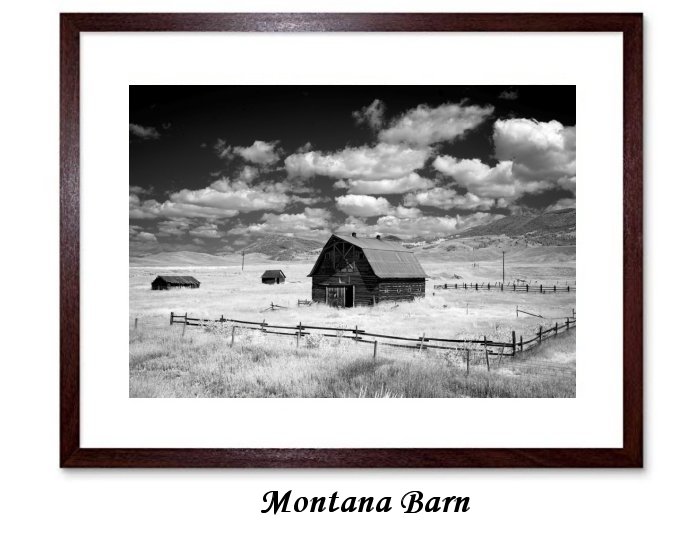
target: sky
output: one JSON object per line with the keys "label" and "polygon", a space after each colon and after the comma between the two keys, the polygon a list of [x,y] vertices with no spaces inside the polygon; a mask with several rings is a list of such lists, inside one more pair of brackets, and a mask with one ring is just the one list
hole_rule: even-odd
{"label": "sky", "polygon": [[407,239],[444,237],[513,214],[534,213],[575,207],[576,181],[576,86],[130,86],[129,152],[130,251],[135,255],[182,250],[221,254],[235,252],[264,235],[282,235],[325,241],[331,232],[357,232],[359,236],[392,235]]}

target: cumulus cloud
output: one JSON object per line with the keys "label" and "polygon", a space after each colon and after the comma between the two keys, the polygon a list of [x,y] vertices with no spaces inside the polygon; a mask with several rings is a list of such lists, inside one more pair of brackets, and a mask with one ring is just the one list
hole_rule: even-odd
{"label": "cumulus cloud", "polygon": [[460,186],[465,188],[476,196],[488,198],[496,198],[513,197],[516,192],[515,181],[513,173],[513,163],[509,161],[503,161],[493,167],[488,166],[478,159],[467,159],[459,160],[447,155],[436,157],[433,163],[433,167],[440,172],[453,178]]}
{"label": "cumulus cloud", "polygon": [[148,127],[133,123],[129,123],[129,132],[130,136],[134,136],[136,138],[144,140],[152,140],[160,138],[160,134],[156,128],[152,127]]}
{"label": "cumulus cloud", "polygon": [[420,209],[416,207],[406,207],[399,205],[392,210],[391,213],[393,216],[404,219],[414,219],[419,217],[423,214]]}
{"label": "cumulus cloud", "polygon": [[391,143],[401,143],[417,147],[425,147],[438,143],[457,139],[477,127],[487,119],[494,111],[493,105],[485,107],[463,104],[446,104],[433,108],[425,105],[421,105],[392,120],[388,127],[379,133],[379,139],[384,142]]}
{"label": "cumulus cloud", "polygon": [[307,178],[317,175],[321,175],[338,178],[365,180],[373,180],[394,179],[407,176],[415,170],[423,167],[430,154],[429,149],[416,149],[398,144],[380,143],[374,146],[366,146],[346,148],[340,151],[332,153],[324,153],[316,151],[292,154],[285,159],[285,166],[289,175],[295,177]]}
{"label": "cumulus cloud", "polygon": [[139,241],[148,242],[157,242],[157,239],[155,235],[151,233],[147,232],[143,231],[145,232],[140,232],[136,234],[134,238]]}
{"label": "cumulus cloud", "polygon": [[199,226],[189,231],[190,235],[196,238],[201,238],[214,239],[221,238],[222,234],[218,230],[217,224],[208,223]]}
{"label": "cumulus cloud", "polygon": [[173,236],[180,237],[188,232],[190,225],[190,221],[184,217],[179,219],[174,219],[163,221],[158,223],[158,233],[162,236]]}
{"label": "cumulus cloud", "polygon": [[365,107],[353,112],[353,117],[357,124],[367,124],[372,130],[377,131],[384,125],[384,118],[386,111],[386,106],[380,99],[375,99],[372,103]]}
{"label": "cumulus cloud", "polygon": [[220,138],[214,143],[213,147],[216,154],[220,159],[231,160],[235,157],[233,150],[233,146],[230,145],[224,140]]}
{"label": "cumulus cloud", "polygon": [[152,189],[146,189],[142,187],[133,185],[129,185],[129,193],[139,195],[150,194],[152,191]]}
{"label": "cumulus cloud", "polygon": [[524,181],[570,181],[576,173],[576,127],[566,127],[557,121],[541,122],[529,119],[509,119],[495,121],[493,135],[496,159],[513,162],[513,174]]}
{"label": "cumulus cloud", "polygon": [[171,194],[168,200],[163,203],[152,200],[141,201],[137,195],[130,195],[130,217],[136,219],[169,218],[222,218],[233,217],[242,212],[269,210],[282,210],[293,200],[287,192],[288,187],[282,183],[269,183],[252,186],[242,180],[232,181],[223,177],[204,189],[194,190],[184,189]]}
{"label": "cumulus cloud", "polygon": [[388,200],[382,197],[375,197],[367,195],[343,195],[335,199],[337,208],[348,215],[358,217],[370,217],[383,215],[389,212],[392,208]]}
{"label": "cumulus cloud", "polygon": [[516,90],[504,90],[504,91],[500,93],[499,98],[503,100],[516,100],[519,96],[518,91]]}
{"label": "cumulus cloud", "polygon": [[262,217],[262,221],[245,226],[237,226],[228,231],[228,235],[278,233],[287,234],[313,234],[314,232],[328,232],[331,216],[330,211],[320,208],[314,208],[306,207],[303,212],[295,214],[290,214],[286,213],[280,214],[265,213]]}
{"label": "cumulus cloud", "polygon": [[259,169],[248,165],[246,165],[241,171],[238,176],[238,180],[239,179],[246,182],[251,182],[257,178],[260,173]]}
{"label": "cumulus cloud", "polygon": [[280,158],[279,153],[276,149],[278,142],[268,142],[257,140],[250,146],[246,147],[237,146],[232,149],[233,154],[241,156],[242,158],[251,163],[268,166],[277,162]]}
{"label": "cumulus cloud", "polygon": [[482,198],[473,193],[459,194],[455,189],[443,187],[436,187],[429,190],[407,194],[404,198],[404,204],[407,206],[429,206],[447,210],[455,208],[469,210],[486,210],[491,208],[495,205],[496,201],[490,198]]}
{"label": "cumulus cloud", "polygon": [[358,233],[367,233],[369,228],[365,218],[361,217],[348,216],[345,220],[344,224],[337,226],[334,231],[342,234],[355,232]]}
{"label": "cumulus cloud", "polygon": [[350,194],[402,194],[411,191],[427,189],[435,185],[431,180],[424,178],[414,172],[406,176],[394,179],[368,180],[341,180],[335,183],[334,187],[348,189]]}

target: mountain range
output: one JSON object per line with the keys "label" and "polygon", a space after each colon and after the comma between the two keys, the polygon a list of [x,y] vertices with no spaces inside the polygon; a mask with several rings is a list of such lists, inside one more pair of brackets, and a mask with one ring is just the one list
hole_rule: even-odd
{"label": "mountain range", "polygon": [[[536,248],[546,246],[562,246],[564,258],[575,257],[576,233],[576,209],[564,209],[536,215],[513,215],[442,238],[405,240],[393,235],[385,235],[382,239],[402,243],[424,255],[442,259],[449,259],[451,254],[464,251],[482,251],[484,258],[490,258],[490,249],[508,247],[515,249],[528,249],[528,255]],[[165,252],[143,256],[131,257],[131,266],[238,266],[241,261],[241,253],[245,252],[246,258],[277,261],[314,260],[325,242],[281,235],[265,235],[234,253],[215,255],[187,251]],[[549,253],[545,252],[540,257],[547,260]],[[563,251],[567,245],[571,250]]]}

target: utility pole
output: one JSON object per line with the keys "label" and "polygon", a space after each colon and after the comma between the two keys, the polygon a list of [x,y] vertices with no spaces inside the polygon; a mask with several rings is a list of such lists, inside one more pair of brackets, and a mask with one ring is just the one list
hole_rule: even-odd
{"label": "utility pole", "polygon": [[502,284],[505,285],[505,251],[502,251]]}
{"label": "utility pole", "polygon": [[245,256],[245,251],[242,251],[242,264],[241,269],[243,272],[244,268]]}

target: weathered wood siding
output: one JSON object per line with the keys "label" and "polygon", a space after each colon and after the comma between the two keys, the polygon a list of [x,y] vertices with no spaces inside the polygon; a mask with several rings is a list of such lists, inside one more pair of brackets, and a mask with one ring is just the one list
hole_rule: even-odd
{"label": "weathered wood siding", "polygon": [[383,300],[412,300],[412,299],[425,296],[425,279],[421,278],[413,279],[403,279],[381,279],[378,286],[379,299]]}

